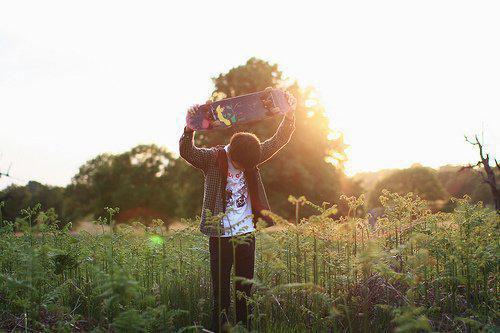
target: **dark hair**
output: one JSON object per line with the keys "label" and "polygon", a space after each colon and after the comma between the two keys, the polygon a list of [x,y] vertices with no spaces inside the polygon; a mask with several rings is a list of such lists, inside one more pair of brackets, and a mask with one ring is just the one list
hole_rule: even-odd
{"label": "dark hair", "polygon": [[229,153],[230,158],[234,161],[239,164],[247,170],[254,168],[259,162],[261,157],[261,150],[260,141],[254,134],[245,132],[241,132],[233,135],[230,140]]}

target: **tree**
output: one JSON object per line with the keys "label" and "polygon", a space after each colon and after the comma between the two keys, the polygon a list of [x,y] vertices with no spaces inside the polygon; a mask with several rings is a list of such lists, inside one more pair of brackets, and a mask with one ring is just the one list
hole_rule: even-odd
{"label": "tree", "polygon": [[444,200],[448,195],[439,181],[435,170],[425,167],[417,166],[410,168],[396,171],[377,183],[369,196],[369,207],[371,208],[380,206],[379,198],[383,189],[403,195],[410,192],[416,194],[422,198],[429,201]]}
{"label": "tree", "polygon": [[5,205],[2,209],[2,220],[13,221],[20,216],[20,210],[40,204],[42,210],[46,210],[53,208],[55,212],[60,218],[65,220],[66,218],[63,213],[63,196],[64,188],[55,186],[48,186],[35,181],[29,181],[26,186],[11,185],[0,192],[0,202],[4,201]]}
{"label": "tree", "polygon": [[[484,154],[483,148],[483,144],[479,140],[477,135],[475,135],[475,141],[470,140],[465,136],[466,141],[474,146],[477,146],[479,154],[480,160],[474,165],[469,165],[463,168],[466,169],[476,169],[482,167],[482,170],[477,171],[482,178],[484,183],[486,183],[490,188],[493,199],[495,209],[499,215],[500,213],[500,192],[496,180],[495,171],[495,166],[493,167],[490,166],[490,156],[488,153]],[[497,160],[495,159],[496,170],[500,172],[500,166]]]}
{"label": "tree", "polygon": [[[309,199],[315,202],[335,202],[339,199],[343,174],[342,167],[346,158],[344,150],[346,147],[341,136],[334,137],[329,126],[329,121],[324,108],[315,96],[315,91],[311,88],[301,89],[296,82],[289,84],[276,64],[272,64],[256,58],[250,58],[244,65],[233,68],[228,72],[224,73],[213,79],[215,89],[212,94],[213,98],[217,99],[255,92],[263,90],[267,87],[279,87],[286,88],[297,97],[296,124],[296,130],[289,144],[275,157],[261,168],[269,199],[273,210],[282,215],[289,216],[294,212],[287,201],[288,195],[304,195]],[[232,134],[241,131],[254,132],[262,141],[273,135],[281,119],[277,117],[257,124],[237,126],[226,130],[199,134],[196,139],[198,145],[211,146],[227,143]],[[344,187],[349,188],[346,181]]]}
{"label": "tree", "polygon": [[173,185],[177,180],[172,177],[170,171],[175,161],[171,153],[155,145],[140,145],[127,152],[118,155],[102,154],[84,164],[67,188],[66,193],[69,198],[66,202],[65,209],[74,212],[74,219],[90,214],[96,217],[104,214],[104,207],[118,207],[121,209],[116,219],[120,222],[132,219],[140,219],[165,218],[174,216],[175,208],[177,204]]}
{"label": "tree", "polygon": [[[290,143],[274,158],[261,169],[268,189],[268,196],[274,211],[288,217],[293,215],[293,209],[286,200],[290,194],[297,196],[304,195],[313,202],[324,202],[339,203],[341,213],[344,206],[338,202],[341,193],[358,196],[362,191],[360,185],[346,177],[342,169],[345,158],[345,146],[342,135],[333,137],[325,111],[312,88],[301,89],[296,82],[292,83],[286,80],[276,64],[271,64],[253,57],[245,64],[213,78],[214,85],[213,98],[229,97],[263,90],[267,87],[284,87],[297,97],[298,103],[296,114],[296,131]],[[64,195],[59,201],[58,208],[64,217],[74,221],[89,215],[96,218],[105,214],[104,207],[120,207],[120,212],[116,217],[119,222],[139,218],[147,220],[154,218],[192,217],[200,212],[203,197],[202,174],[163,148],[153,145],[140,145],[122,154],[101,154],[83,164],[64,191]],[[240,126],[223,131],[197,134],[196,139],[198,145],[210,146],[226,143],[235,131],[252,131],[263,140],[273,135],[281,119],[277,117],[254,125]],[[24,189],[13,188],[10,195],[16,198],[16,210],[27,207],[28,200]]]}
{"label": "tree", "polygon": [[173,186],[172,190],[174,194],[174,198],[176,205],[174,212],[174,216],[179,217],[193,217],[200,214],[203,200],[203,175],[201,171],[192,167],[181,158],[179,158],[172,161],[169,166],[169,178],[168,182]]}
{"label": "tree", "polygon": [[[438,169],[437,177],[445,189],[450,195],[452,197],[461,198],[465,195],[470,196],[472,202],[478,202],[480,201],[487,205],[493,205],[493,201],[489,189],[488,185],[483,182],[481,177],[475,170],[467,169],[463,169],[463,167],[457,166],[443,166]],[[455,205],[451,201],[448,205],[452,209]]]}

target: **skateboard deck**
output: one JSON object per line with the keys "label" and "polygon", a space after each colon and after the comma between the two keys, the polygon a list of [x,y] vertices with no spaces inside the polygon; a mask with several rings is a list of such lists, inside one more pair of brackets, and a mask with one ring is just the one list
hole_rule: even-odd
{"label": "skateboard deck", "polygon": [[228,128],[237,124],[244,124],[258,121],[278,115],[283,115],[291,110],[284,92],[279,89],[267,89],[262,91],[221,100],[199,106],[195,113],[187,116],[187,124],[190,129],[197,131],[205,131]]}

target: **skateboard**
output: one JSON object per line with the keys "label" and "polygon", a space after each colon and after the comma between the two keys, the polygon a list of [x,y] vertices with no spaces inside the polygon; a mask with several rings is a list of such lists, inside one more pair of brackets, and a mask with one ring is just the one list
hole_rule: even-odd
{"label": "skateboard", "polygon": [[186,119],[188,127],[196,131],[207,131],[228,128],[237,124],[245,124],[258,121],[278,115],[283,115],[291,110],[283,90],[267,88],[266,90],[258,92],[225,99],[205,104],[199,106],[194,114],[189,114]]}

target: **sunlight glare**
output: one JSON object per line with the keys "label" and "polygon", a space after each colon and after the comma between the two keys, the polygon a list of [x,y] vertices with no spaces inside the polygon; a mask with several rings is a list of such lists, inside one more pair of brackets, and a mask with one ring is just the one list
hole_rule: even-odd
{"label": "sunlight glare", "polygon": [[159,246],[163,244],[164,243],[164,239],[161,236],[157,235],[153,235],[149,237],[151,244],[151,245],[155,246]]}

